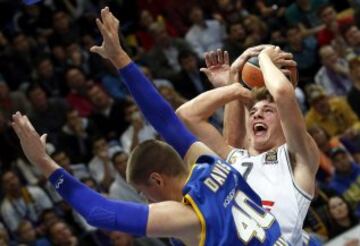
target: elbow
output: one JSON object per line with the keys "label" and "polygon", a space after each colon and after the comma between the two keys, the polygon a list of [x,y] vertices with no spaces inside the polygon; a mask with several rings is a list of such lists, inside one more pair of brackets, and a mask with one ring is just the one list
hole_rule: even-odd
{"label": "elbow", "polygon": [[193,115],[191,111],[191,105],[189,105],[189,102],[180,106],[175,112],[178,117],[184,122],[186,123],[194,120],[195,117]]}

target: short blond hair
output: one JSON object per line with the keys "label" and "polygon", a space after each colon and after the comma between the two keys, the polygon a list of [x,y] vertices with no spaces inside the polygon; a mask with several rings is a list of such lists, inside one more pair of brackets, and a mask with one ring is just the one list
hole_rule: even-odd
{"label": "short blond hair", "polygon": [[170,176],[177,177],[187,175],[187,169],[184,162],[175,150],[169,145],[164,142],[156,140],[147,140],[140,144],[132,151],[128,160],[126,175],[127,181],[132,184],[147,184],[147,182],[151,173],[156,172]]}

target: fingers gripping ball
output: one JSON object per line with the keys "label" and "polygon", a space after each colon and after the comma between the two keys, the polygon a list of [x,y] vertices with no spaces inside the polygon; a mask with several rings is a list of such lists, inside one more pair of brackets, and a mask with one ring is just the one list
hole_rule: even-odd
{"label": "fingers gripping ball", "polygon": [[[265,86],[265,84],[263,76],[260,68],[259,63],[258,57],[251,57],[245,64],[242,70],[241,75],[242,81],[241,81],[244,86],[248,88],[261,87]],[[296,85],[298,80],[298,72],[296,67],[289,67],[290,72],[290,76],[287,76],[293,85]]]}
{"label": "fingers gripping ball", "polygon": [[32,5],[37,3],[41,1],[42,0],[23,0],[23,3],[26,5]]}

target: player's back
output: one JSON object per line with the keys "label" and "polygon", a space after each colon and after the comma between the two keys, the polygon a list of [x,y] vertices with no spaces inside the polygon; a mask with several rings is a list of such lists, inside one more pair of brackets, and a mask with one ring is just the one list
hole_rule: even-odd
{"label": "player's back", "polygon": [[184,202],[191,205],[199,218],[202,228],[202,232],[200,245],[210,246],[247,245],[288,245],[281,236],[280,228],[274,216],[264,210],[261,206],[261,200],[254,191],[250,188],[237,171],[224,161],[218,159],[210,156],[202,156],[194,166],[191,174],[183,190],[184,196]]}
{"label": "player's back", "polygon": [[263,206],[269,210],[276,218],[280,225],[283,234],[286,240],[293,245],[302,245],[302,229],[303,221],[307,213],[312,198],[296,186],[293,179],[291,163],[286,145],[282,145],[278,149],[263,153],[256,156],[252,156],[245,150],[241,149],[237,149],[229,153],[228,160],[236,170],[240,172],[246,181],[255,192],[261,197]]}

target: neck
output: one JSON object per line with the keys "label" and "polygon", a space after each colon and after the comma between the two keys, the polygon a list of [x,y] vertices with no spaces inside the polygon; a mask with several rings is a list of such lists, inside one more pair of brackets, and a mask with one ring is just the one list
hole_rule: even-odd
{"label": "neck", "polygon": [[348,216],[342,219],[338,220],[337,219],[337,223],[341,226],[345,227],[349,227],[351,225],[351,221],[349,217]]}
{"label": "neck", "polygon": [[19,198],[20,198],[22,194],[21,195],[21,190],[20,189],[13,192],[8,194],[8,197],[12,198],[16,198],[14,199]]}

